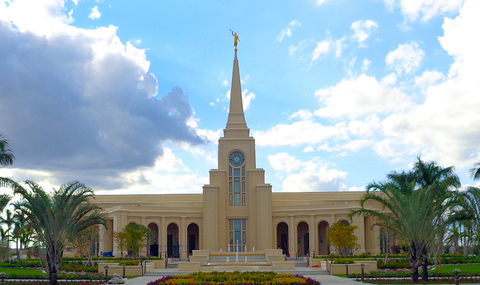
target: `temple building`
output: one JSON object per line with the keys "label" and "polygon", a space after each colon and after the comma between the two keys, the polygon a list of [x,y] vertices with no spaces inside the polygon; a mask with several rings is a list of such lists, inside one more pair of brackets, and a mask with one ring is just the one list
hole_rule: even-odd
{"label": "temple building", "polygon": [[[210,183],[203,186],[203,194],[162,194],[98,195],[93,202],[100,207],[108,219],[107,227],[101,227],[99,251],[106,252],[112,251],[114,256],[120,256],[113,236],[114,232],[121,231],[127,224],[136,223],[148,227],[153,235],[142,254],[157,255],[165,252],[170,257],[186,258],[193,250],[200,249],[215,251],[255,251],[282,248],[284,253],[291,256],[322,255],[329,254],[333,249],[328,242],[327,233],[333,223],[344,221],[359,227],[355,231],[360,247],[355,253],[379,253],[379,231],[371,218],[356,216],[351,220],[347,217],[351,210],[360,208],[359,201],[365,192],[323,192],[319,189],[301,193],[272,192],[272,186],[265,182],[265,170],[256,166],[255,140],[251,136],[244,116],[239,66],[235,49],[231,90],[230,107],[226,126],[218,144],[218,168],[210,170]],[[366,206],[379,208],[373,204]]]}

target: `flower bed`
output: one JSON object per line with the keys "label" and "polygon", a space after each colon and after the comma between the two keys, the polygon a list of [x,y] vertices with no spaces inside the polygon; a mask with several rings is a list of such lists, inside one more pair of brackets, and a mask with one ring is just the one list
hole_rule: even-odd
{"label": "flower bed", "polygon": [[[13,280],[6,280],[4,284],[7,285],[47,285],[49,281],[47,280],[43,281],[35,280],[23,281],[17,280],[11,281]],[[60,285],[97,285],[104,284],[104,282],[102,281],[96,281],[92,280],[84,281],[59,280],[58,283]]]}
{"label": "flower bed", "polygon": [[[366,284],[367,283],[377,284],[419,284],[417,283],[412,283],[410,279],[404,279],[392,278],[388,279],[382,278],[376,278],[374,279],[365,279]],[[424,282],[419,279],[419,283],[426,284],[455,284],[455,279],[453,278],[430,278],[428,282]],[[480,278],[460,278],[460,284],[471,283],[480,283]],[[361,279],[357,279],[358,282]]]}
{"label": "flower bed", "polygon": [[183,284],[196,285],[205,284],[214,285],[221,284],[225,285],[242,284],[259,284],[263,285],[278,284],[320,284],[318,281],[298,275],[294,275],[289,273],[284,273],[278,274],[274,272],[219,272],[213,271],[215,272],[199,272],[186,275],[168,276],[148,283],[147,285],[178,285]]}

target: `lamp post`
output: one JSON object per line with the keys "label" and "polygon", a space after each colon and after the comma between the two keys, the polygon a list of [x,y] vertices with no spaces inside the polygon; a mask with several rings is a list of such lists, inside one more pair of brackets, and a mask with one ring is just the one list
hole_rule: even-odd
{"label": "lamp post", "polygon": [[459,285],[460,281],[459,283],[459,274],[462,272],[457,268],[453,270],[453,271],[455,278],[455,285]]}
{"label": "lamp post", "polygon": [[365,264],[363,263],[361,263],[361,282],[364,283],[364,272]]}
{"label": "lamp post", "polygon": [[108,281],[108,270],[109,266],[107,265],[106,264],[104,268],[105,270],[105,282],[107,285]]}
{"label": "lamp post", "polygon": [[123,273],[122,278],[125,278],[126,265],[123,265]]}
{"label": "lamp post", "polygon": [[345,263],[346,267],[346,277],[348,278],[349,273],[348,270],[348,266],[349,262],[347,262]]}

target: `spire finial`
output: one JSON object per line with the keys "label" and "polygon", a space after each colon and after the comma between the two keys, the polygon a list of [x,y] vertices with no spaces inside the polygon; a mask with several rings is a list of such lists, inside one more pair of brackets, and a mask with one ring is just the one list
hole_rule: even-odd
{"label": "spire finial", "polygon": [[239,39],[239,38],[236,32],[234,32],[230,29],[231,32],[233,37],[234,37],[234,43],[235,53],[237,50],[237,46]]}

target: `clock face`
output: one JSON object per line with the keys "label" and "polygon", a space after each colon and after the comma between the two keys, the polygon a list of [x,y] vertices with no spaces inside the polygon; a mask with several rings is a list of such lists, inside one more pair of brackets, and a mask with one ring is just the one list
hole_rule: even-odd
{"label": "clock face", "polygon": [[236,167],[240,166],[244,164],[244,157],[243,153],[239,152],[240,151],[236,151],[232,153],[231,152],[229,160],[231,165]]}

